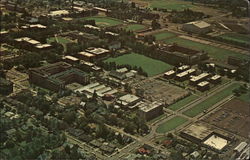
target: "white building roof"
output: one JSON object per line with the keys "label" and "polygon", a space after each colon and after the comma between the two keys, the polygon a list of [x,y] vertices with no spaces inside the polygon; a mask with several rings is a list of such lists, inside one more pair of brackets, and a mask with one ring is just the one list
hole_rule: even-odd
{"label": "white building roof", "polygon": [[247,145],[247,143],[246,142],[242,142],[234,149],[234,151],[241,152],[242,152]]}
{"label": "white building roof", "polygon": [[198,86],[203,87],[210,84],[208,83],[210,82],[204,81],[202,83],[201,81],[198,85]]}
{"label": "white building roof", "polygon": [[91,67],[95,65],[94,64],[90,62],[88,62],[81,60],[80,64],[81,63]]}
{"label": "white building roof", "polygon": [[176,75],[176,76],[180,78],[187,75],[192,73],[196,71],[195,69],[190,69],[188,70],[187,70]]}
{"label": "white building roof", "polygon": [[20,37],[22,38],[18,38],[14,40],[20,42],[25,41],[31,44],[35,45],[40,44],[40,42],[32,39],[28,37]]}
{"label": "white building roof", "polygon": [[216,80],[222,77],[219,75],[215,75],[211,77],[211,80]]}
{"label": "white building roof", "polygon": [[188,65],[184,65],[179,67],[178,66],[178,70],[184,70],[189,68],[189,66]]}
{"label": "white building roof", "polygon": [[91,53],[83,51],[78,53],[80,55],[82,55],[88,57],[94,57],[95,55]]}
{"label": "white building roof", "polygon": [[98,27],[91,25],[88,24],[83,26],[86,28],[94,29],[99,31],[102,30]]}
{"label": "white building roof", "polygon": [[170,70],[170,71],[165,72],[164,75],[168,76],[174,74],[176,72],[174,70]]}
{"label": "white building roof", "polygon": [[103,8],[97,7],[93,7],[94,9],[104,12],[108,12],[110,10]]}
{"label": "white building roof", "polygon": [[205,144],[218,150],[222,150],[229,142],[225,139],[216,135],[213,135],[210,137],[205,141],[204,140],[204,144]]}
{"label": "white building roof", "polygon": [[119,34],[111,32],[105,32],[105,34],[113,35],[114,36],[118,36]]}
{"label": "white building roof", "polygon": [[135,75],[135,73],[131,72],[129,72],[124,75],[128,78],[136,76]]}
{"label": "white building roof", "polygon": [[0,31],[0,36],[2,34],[6,34],[10,32],[8,31]]}
{"label": "white building roof", "polygon": [[118,92],[116,89],[114,89],[112,90],[107,92],[104,94],[110,95],[114,94]]}
{"label": "white building roof", "polygon": [[75,6],[72,8],[80,12],[85,11],[87,9],[80,7]]}
{"label": "white building roof", "polygon": [[117,69],[116,71],[122,73],[124,73],[128,71],[128,69],[124,67],[124,68]]}
{"label": "white building roof", "polygon": [[148,103],[144,102],[143,104],[139,105],[139,110],[143,111],[144,112],[148,112],[162,105],[162,103],[158,102],[154,101],[156,102],[150,103]]}
{"label": "white building roof", "polygon": [[87,49],[86,50],[86,51],[92,53],[96,55],[99,55],[109,52],[109,50],[102,48],[89,48]]}
{"label": "white building roof", "polygon": [[65,21],[69,21],[73,20],[73,18],[65,17],[61,18]]}
{"label": "white building roof", "polygon": [[187,23],[185,24],[189,24],[194,25],[199,28],[204,28],[212,26],[211,25],[203,21],[196,21]]}
{"label": "white building roof", "polygon": [[126,94],[128,95],[125,95],[121,97],[118,99],[120,103],[124,104],[122,105],[128,105],[126,104],[132,103],[140,99],[139,98],[139,97],[136,96],[131,94]]}
{"label": "white building roof", "polygon": [[199,80],[208,76],[210,74],[207,73],[203,73],[197,76],[192,77],[190,80],[191,81],[195,82]]}
{"label": "white building roof", "polygon": [[69,14],[69,11],[65,10],[58,10],[56,11],[51,11],[48,15],[52,16],[56,16],[65,15]]}
{"label": "white building roof", "polygon": [[28,37],[22,37],[21,38],[17,38],[14,40],[20,42],[23,41],[27,41],[31,39]]}
{"label": "white building roof", "polygon": [[44,29],[48,27],[45,26],[40,24],[35,24],[28,26],[31,28],[40,28]]}
{"label": "white building roof", "polygon": [[68,59],[74,61],[78,61],[79,59],[75,57],[71,56],[65,56],[64,59]]}
{"label": "white building roof", "polygon": [[37,48],[41,49],[42,48],[47,48],[53,46],[49,44],[37,44],[36,47]]}

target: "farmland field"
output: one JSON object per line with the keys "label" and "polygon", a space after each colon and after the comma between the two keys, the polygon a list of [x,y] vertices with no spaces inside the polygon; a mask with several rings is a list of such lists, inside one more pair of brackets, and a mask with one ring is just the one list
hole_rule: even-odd
{"label": "farmland field", "polygon": [[194,6],[189,2],[174,0],[142,0],[149,3],[149,7],[153,8],[157,8],[171,10],[183,10],[188,8],[192,8]]}
{"label": "farmland field", "polygon": [[157,129],[156,130],[157,133],[165,133],[170,131],[173,130],[179,126],[183,124],[188,120],[182,117],[177,116],[159,125]]}
{"label": "farmland field", "polygon": [[249,135],[249,131],[250,127],[249,122],[250,124],[249,109],[249,102],[244,102],[237,98],[234,98],[220,107],[220,109],[205,116],[203,119],[205,121],[220,128],[222,128],[235,133],[244,137],[248,137]]}
{"label": "farmland field", "polygon": [[175,111],[182,108],[183,107],[193,101],[198,98],[198,97],[194,95],[191,95],[187,97],[169,106],[168,108]]}
{"label": "farmland field", "polygon": [[239,87],[239,84],[233,84],[231,85],[225,89],[219,92],[205,100],[184,112],[184,114],[190,117],[194,117],[201,113],[205,110],[208,109],[217,103],[221,101],[227,97],[233,94],[232,91],[234,89]]}
{"label": "farmland field", "polygon": [[168,64],[161,61],[150,58],[143,55],[138,54],[134,53],[129,53],[131,54],[127,54],[114,58],[109,58],[103,62],[117,62],[115,63],[119,65],[123,65],[127,64],[133,66],[141,67],[146,73],[147,71],[148,76],[153,76],[164,72],[170,69],[172,69],[172,66]]}
{"label": "farmland field", "polygon": [[146,28],[146,26],[139,24],[131,24],[129,25],[128,25],[124,28],[128,31],[138,31]]}
{"label": "farmland field", "polygon": [[166,31],[162,31],[164,32],[159,32],[152,35],[157,39],[155,40],[161,40],[173,37],[177,36],[176,35],[176,34]]}
{"label": "farmland field", "polygon": [[95,20],[97,26],[106,27],[115,26],[123,23],[122,21],[114,18],[108,17],[96,16],[92,16],[94,17],[86,17],[82,19],[87,20]]}
{"label": "farmland field", "polygon": [[212,58],[220,60],[227,60],[228,56],[232,56],[241,58],[242,59],[248,59],[249,57],[249,56],[232,51],[216,47],[205,44],[200,43],[189,40],[188,40],[178,37],[174,38],[173,38],[165,40],[166,43],[176,43],[183,46],[196,49],[199,50],[203,50],[207,52],[208,52],[209,56]]}
{"label": "farmland field", "polygon": [[250,43],[250,39],[249,35],[246,35],[234,33],[226,33],[219,36],[220,37],[227,40],[234,41],[239,43],[248,44]]}

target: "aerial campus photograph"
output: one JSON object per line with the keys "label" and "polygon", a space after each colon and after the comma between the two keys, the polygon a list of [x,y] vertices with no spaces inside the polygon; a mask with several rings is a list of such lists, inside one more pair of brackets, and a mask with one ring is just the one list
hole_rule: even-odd
{"label": "aerial campus photograph", "polygon": [[250,16],[248,0],[0,0],[0,160],[250,160]]}

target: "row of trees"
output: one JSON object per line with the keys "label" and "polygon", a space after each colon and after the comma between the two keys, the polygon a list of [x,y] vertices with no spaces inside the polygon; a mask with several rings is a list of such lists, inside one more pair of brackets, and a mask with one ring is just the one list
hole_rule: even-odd
{"label": "row of trees", "polygon": [[146,77],[148,76],[147,72],[144,71],[141,67],[133,66],[127,65],[129,64],[123,65],[118,65],[114,62],[107,63],[101,62],[99,62],[98,65],[99,65],[106,70],[111,71],[111,70],[115,70],[120,68],[124,68],[124,67],[130,70],[132,70],[130,69],[138,71],[138,74],[142,75]]}
{"label": "row of trees", "polygon": [[174,9],[168,17],[168,18],[171,22],[178,23],[185,23],[193,21],[195,21],[205,18],[210,17],[201,12],[193,11],[189,9],[186,9],[182,11],[176,11]]}

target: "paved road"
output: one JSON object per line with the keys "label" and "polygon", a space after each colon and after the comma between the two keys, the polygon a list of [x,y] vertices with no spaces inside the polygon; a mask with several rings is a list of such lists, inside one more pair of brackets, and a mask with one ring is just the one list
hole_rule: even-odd
{"label": "paved road", "polygon": [[105,125],[109,128],[115,131],[120,133],[121,134],[125,135],[133,139],[136,142],[132,142],[134,143],[128,145],[128,146],[123,148],[119,153],[111,157],[109,157],[113,159],[114,160],[120,159],[118,158],[123,155],[124,152],[126,154],[144,144],[146,144],[150,146],[164,154],[169,155],[169,153],[166,149],[162,148],[159,146],[150,141],[152,138],[152,134],[150,134],[144,137],[138,137],[125,132],[122,129],[114,127],[115,126]]}
{"label": "paved road", "polygon": [[78,144],[80,148],[90,153],[96,154],[95,155],[97,159],[98,157],[98,160],[101,159],[99,160],[103,160],[107,159],[107,156],[104,156],[102,153],[89,145],[88,145],[85,143],[72,136],[67,133],[66,132],[67,139],[70,143],[74,144]]}

